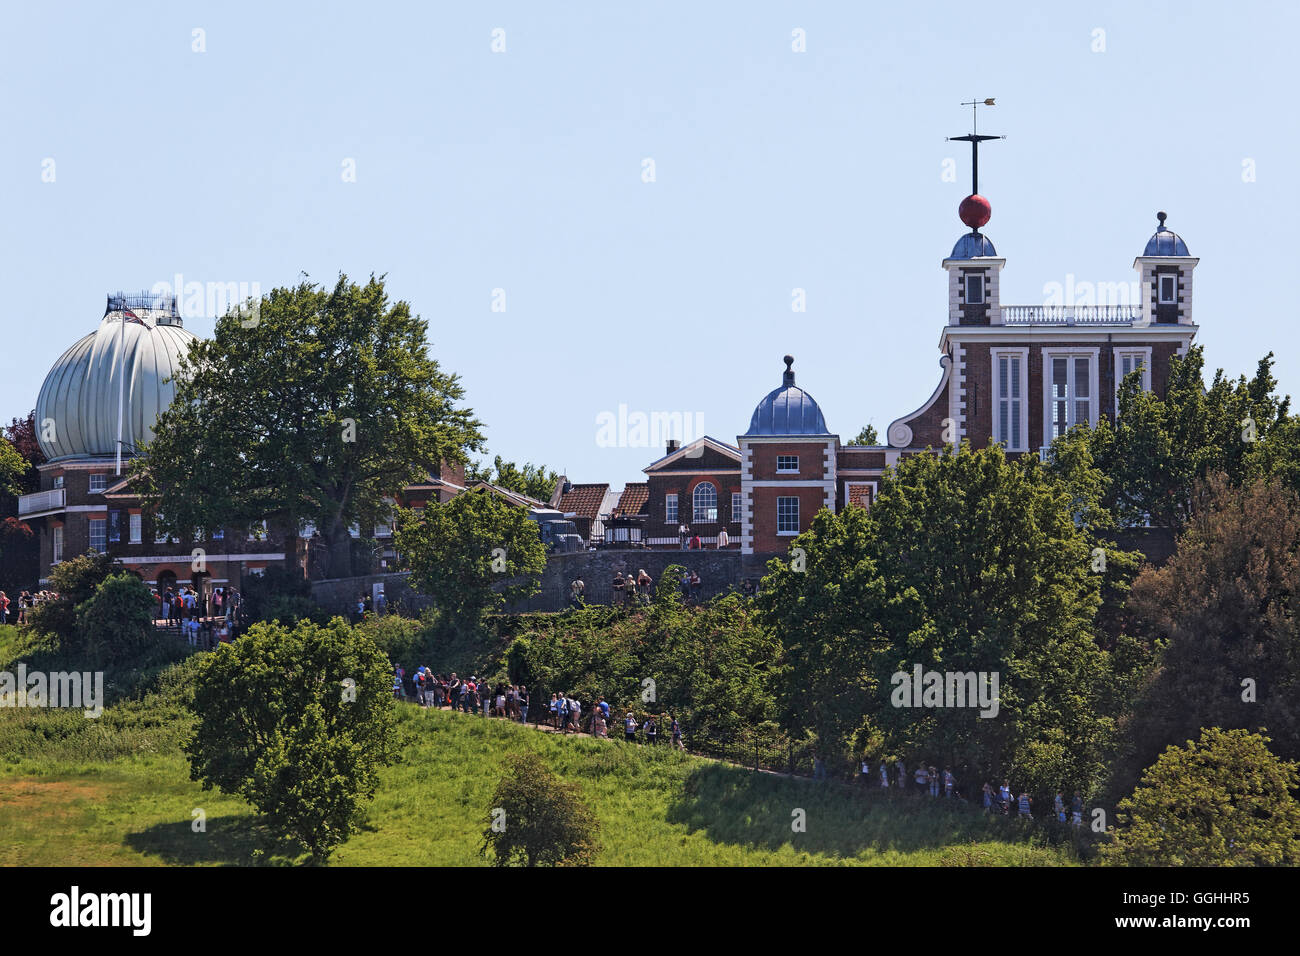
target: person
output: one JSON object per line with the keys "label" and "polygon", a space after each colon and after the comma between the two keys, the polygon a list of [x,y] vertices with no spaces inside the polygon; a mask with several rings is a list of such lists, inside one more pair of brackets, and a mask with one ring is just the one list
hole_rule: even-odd
{"label": "person", "polygon": [[1071,821],[1072,825],[1077,826],[1081,825],[1082,819],[1083,803],[1079,791],[1075,791],[1072,799],[1071,810]]}
{"label": "person", "polygon": [[419,706],[425,706],[425,698],[424,694],[425,688],[424,666],[422,664],[417,670],[413,678],[416,694],[416,700]]}
{"label": "person", "polygon": [[633,716],[632,712],[628,711],[624,720],[625,740],[629,743],[635,742],[635,738],[636,730],[638,725]]}
{"label": "person", "polygon": [[0,624],[7,624],[8,620],[8,610],[11,602],[4,591],[0,590]]}
{"label": "person", "polygon": [[697,533],[692,537],[690,546],[692,550],[702,550],[702,540],[698,533]]}
{"label": "person", "polygon": [[685,750],[680,724],[675,716],[671,718],[670,732],[671,734],[671,743],[672,747],[678,750]]}
{"label": "person", "polygon": [[678,529],[680,545],[680,550],[687,551],[689,529],[685,524],[681,524]]}
{"label": "person", "polygon": [[982,789],[983,799],[983,807],[986,812],[991,812],[993,801],[993,789],[990,783],[986,781],[983,785]]}
{"label": "person", "polygon": [[879,770],[880,786],[883,789],[888,789],[890,785],[888,771],[888,764],[882,759]]}
{"label": "person", "polygon": [[929,766],[927,774],[927,780],[929,784],[929,792],[932,797],[939,796],[941,779],[939,774],[934,766]]}
{"label": "person", "polygon": [[637,578],[638,590],[639,590],[642,603],[648,604],[651,598],[653,581],[651,577],[645,569],[640,569]]}
{"label": "person", "polygon": [[701,579],[698,570],[692,569],[690,573],[690,589],[692,601],[698,604],[701,584]]}
{"label": "person", "polygon": [[827,773],[824,759],[820,751],[813,751],[813,778],[817,780],[823,780],[827,779]]}
{"label": "person", "polygon": [[526,725],[529,703],[529,698],[526,686],[520,684],[517,694],[517,700],[521,723]]}
{"label": "person", "polygon": [[1031,817],[1031,808],[1032,800],[1027,790],[1019,796],[1019,812],[1022,817]]}
{"label": "person", "polygon": [[558,720],[559,718],[559,705],[558,694],[552,693],[549,707],[550,711],[550,721],[553,729],[558,730],[559,726]]}
{"label": "person", "polygon": [[358,624],[364,620],[365,609],[364,595],[360,595],[357,599],[355,607],[355,620]]}
{"label": "person", "polygon": [[576,698],[569,698],[569,719],[575,733],[581,733],[581,728],[580,722],[581,718],[581,704]]}
{"label": "person", "polygon": [[1009,809],[1011,800],[1011,792],[1009,786],[1009,781],[1005,780],[999,788],[998,793],[999,802],[1003,813],[1007,813]]}
{"label": "person", "polygon": [[914,773],[914,781],[917,788],[924,794],[928,789],[928,774],[925,765],[919,765]]}
{"label": "person", "polygon": [[653,715],[649,715],[644,725],[644,730],[648,743],[652,745],[656,744],[657,740],[657,725]]}
{"label": "person", "polygon": [[571,604],[575,609],[583,607],[583,596],[585,589],[585,583],[579,578],[571,582]]}
{"label": "person", "polygon": [[242,603],[242,597],[240,593],[237,589],[230,589],[227,604],[227,613],[233,623],[238,624],[239,618],[239,614]]}
{"label": "person", "polygon": [[683,599],[688,599],[690,595],[690,573],[688,569],[683,569],[681,576],[679,580]]}
{"label": "person", "polygon": [[871,772],[871,768],[867,757],[864,753],[861,758],[860,763],[860,775],[861,781],[864,786],[870,784]]}
{"label": "person", "polygon": [[499,685],[497,689],[496,700],[496,714],[499,718],[508,716],[507,707],[506,695],[503,687]]}
{"label": "person", "polygon": [[613,604],[618,607],[624,603],[624,599],[626,586],[626,582],[621,571],[615,571],[612,584],[613,594]]}
{"label": "person", "polygon": [[27,625],[26,614],[27,608],[31,606],[32,598],[30,592],[22,591],[19,596],[18,625]]}
{"label": "person", "polygon": [[725,550],[729,545],[729,537],[726,528],[722,526],[717,536],[717,550]]}
{"label": "person", "polygon": [[607,723],[610,713],[610,707],[603,696],[599,696],[596,707],[600,710],[602,716]]}
{"label": "person", "polygon": [[592,718],[592,733],[595,738],[605,738],[607,737],[605,716],[601,708],[598,706],[593,709]]}
{"label": "person", "polygon": [[907,777],[905,765],[900,757],[896,762],[897,776],[897,786],[900,791],[906,791]]}
{"label": "person", "polygon": [[943,773],[944,795],[948,798],[954,797],[955,779],[949,768],[944,768]]}

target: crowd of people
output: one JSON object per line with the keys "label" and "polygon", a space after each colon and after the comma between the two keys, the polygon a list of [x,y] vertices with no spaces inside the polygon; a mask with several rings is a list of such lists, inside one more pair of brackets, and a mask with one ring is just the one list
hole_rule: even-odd
{"label": "crowd of people", "polygon": [[4,591],[0,591],[0,624],[12,623],[21,626],[29,624],[27,613],[34,608],[51,600],[57,599],[59,593],[46,590],[35,592],[22,590],[16,599],[10,599]]}
{"label": "crowd of people", "polygon": [[190,621],[217,618],[232,623],[238,623],[243,598],[237,589],[230,587],[219,587],[202,594],[191,584],[180,587],[167,586],[161,590],[152,589],[153,598],[158,604],[154,619],[161,624],[186,626]]}
{"label": "crowd of people", "polygon": [[[399,665],[394,672],[393,693],[395,698],[412,700],[420,706],[475,714],[488,718],[499,718],[527,723],[530,705],[530,694],[526,686],[499,681],[494,684],[477,676],[461,677],[454,672],[449,675],[437,674],[421,665],[410,678],[409,687],[405,670]],[[564,734],[585,732],[596,738],[608,738],[611,719],[611,706],[602,696],[584,710],[582,702],[568,693],[551,693],[547,711],[534,715],[536,724],[544,723],[553,731]],[[643,739],[650,745],[657,745],[662,730],[675,748],[685,750],[680,722],[670,714],[646,715],[644,721],[638,721],[631,710],[621,720],[625,740],[636,743]]]}
{"label": "crowd of people", "polygon": [[[890,765],[885,761],[881,762],[877,771],[873,769],[870,761],[864,758],[861,763],[861,780],[869,785],[877,779],[881,789],[893,788],[936,797],[942,795],[947,798],[966,799],[966,795],[958,788],[956,779],[950,769],[944,768],[941,772],[934,766],[919,765],[909,779],[904,760],[898,759],[894,765],[895,772],[891,779]],[[1015,796],[1007,779],[996,789],[987,781],[981,788],[983,809],[987,812],[996,812],[1006,815],[1014,813],[1026,818],[1032,818],[1033,799],[1028,790]],[[1074,792],[1068,811],[1063,791],[1057,790],[1053,803],[1053,815],[1060,823],[1082,824],[1083,800],[1079,791]]]}

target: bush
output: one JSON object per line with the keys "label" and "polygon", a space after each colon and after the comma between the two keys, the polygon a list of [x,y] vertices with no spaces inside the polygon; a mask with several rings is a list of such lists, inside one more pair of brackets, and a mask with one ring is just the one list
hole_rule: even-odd
{"label": "bush", "polygon": [[152,620],[156,604],[149,587],[132,572],[111,574],[98,585],[92,597],[75,607],[76,630],[71,644],[85,651],[94,662],[117,661],[135,656],[155,639]]}
{"label": "bush", "polygon": [[275,834],[296,840],[309,851],[313,863],[321,863],[358,825],[363,803],[372,798],[379,784],[378,769],[396,757],[394,704],[389,663],[373,642],[336,617],[325,627],[302,621],[292,629],[274,624],[256,623],[240,641],[221,647],[198,665],[191,707],[200,723],[185,749],[191,764],[191,777],[208,788],[242,796],[266,818]]}
{"label": "bush", "polygon": [[600,848],[597,838],[599,824],[593,812],[583,800],[578,784],[561,781],[548,771],[536,754],[517,754],[508,758],[508,772],[496,787],[480,853],[487,857],[491,851],[493,863],[498,866],[519,865],[590,865]]}
{"label": "bush", "polygon": [[77,607],[93,597],[99,585],[112,573],[122,570],[109,555],[89,552],[66,560],[53,567],[49,575],[48,589],[59,596],[34,608],[30,615],[34,628],[69,641],[75,639],[77,624]]}

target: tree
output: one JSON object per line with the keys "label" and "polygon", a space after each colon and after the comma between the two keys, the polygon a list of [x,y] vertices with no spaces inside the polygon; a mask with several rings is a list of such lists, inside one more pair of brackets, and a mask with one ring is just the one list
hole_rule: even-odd
{"label": "tree", "polygon": [[506,461],[497,454],[491,467],[470,466],[467,470],[467,480],[481,480],[544,502],[549,501],[559,480],[559,475],[543,466],[525,462],[522,466]]}
{"label": "tree", "polygon": [[444,503],[430,503],[421,516],[403,510],[396,534],[396,548],[410,565],[413,584],[433,596],[439,607],[476,623],[486,610],[535,594],[547,559],[537,526],[523,510],[505,501],[487,489],[477,488],[465,492]]}
{"label": "tree", "polygon": [[856,436],[847,443],[848,446],[874,446],[878,444],[878,434],[875,426],[871,424],[866,424]]}
{"label": "tree", "polygon": [[46,460],[37,443],[33,410],[24,419],[13,418],[0,440],[0,558],[0,589],[11,592],[34,586],[39,576],[39,539],[30,526],[18,517],[18,497],[39,490],[40,474],[37,467]]}
{"label": "tree", "polygon": [[507,759],[507,772],[501,779],[494,793],[480,852],[498,866],[523,865],[529,866],[590,865],[600,848],[597,838],[600,823],[584,801],[579,785],[561,780],[550,773],[536,753],[512,754]]}
{"label": "tree", "polygon": [[1168,748],[1144,775],[1136,791],[1118,805],[1120,826],[1112,830],[1113,842],[1102,848],[1103,859],[1109,863],[1134,866],[1226,866],[1295,865],[1300,862],[1300,805],[1291,794],[1300,784],[1297,763],[1280,759],[1268,749],[1269,738],[1242,730],[1202,729],[1199,740]]}
{"label": "tree", "polygon": [[300,621],[293,629],[269,623],[254,624],[242,639],[205,657],[195,674],[192,708],[199,722],[185,749],[191,765],[191,777],[208,788],[245,797],[278,835],[294,839],[309,851],[312,863],[321,863],[356,828],[364,803],[372,798],[379,784],[378,770],[396,757],[394,705],[389,662],[373,642],[337,617],[325,626]]}
{"label": "tree", "polygon": [[1157,665],[1140,691],[1129,725],[1129,751],[1117,771],[1117,787],[1128,790],[1141,767],[1147,766],[1166,744],[1194,736],[1202,726],[1254,730],[1269,729],[1276,751],[1289,760],[1300,756],[1300,496],[1275,480],[1258,479],[1237,489],[1220,473],[1198,488],[1195,510],[1172,558],[1161,568],[1147,567],[1134,582],[1129,605],[1140,631],[1158,650]]}
{"label": "tree", "polygon": [[98,663],[128,659],[154,641],[153,619],[157,604],[148,586],[135,574],[128,571],[119,571],[108,576],[97,586],[93,596],[75,607],[76,627],[74,644],[85,651],[92,660]]}
{"label": "tree", "polygon": [[64,642],[75,642],[78,631],[77,610],[93,598],[100,584],[113,574],[125,570],[109,554],[89,552],[65,560],[51,568],[47,587],[56,596],[34,607],[30,616],[34,627],[40,631],[56,635]]}
{"label": "tree", "polygon": [[[1208,390],[1203,383],[1203,348],[1196,345],[1183,357],[1172,358],[1164,396],[1142,390],[1140,372],[1129,373],[1119,386],[1119,418],[1113,426],[1103,421],[1090,434],[1092,457],[1110,479],[1105,505],[1125,524],[1181,528],[1191,515],[1194,484],[1216,471],[1222,471],[1233,485],[1271,471],[1285,471],[1300,478],[1300,427],[1289,417],[1289,398],[1276,396],[1272,352],[1259,361],[1254,378],[1239,377],[1234,383],[1218,369]],[[1283,426],[1283,433],[1274,437],[1276,427]]]}
{"label": "tree", "polygon": [[262,299],[256,322],[235,311],[218,320],[214,339],[193,342],[177,376],[175,401],[158,419],[154,437],[133,467],[146,507],[162,512],[165,529],[184,537],[194,528],[246,527],[264,519],[281,532],[296,536],[304,524],[313,524],[329,550],[328,575],[339,578],[351,574],[349,525],[384,518],[389,498],[408,484],[423,480],[444,461],[465,461],[465,450],[481,447],[480,424],[468,409],[455,407],[464,394],[457,376],[445,372],[426,352],[427,323],[412,313],[407,302],[390,303],[381,277],[359,286],[341,276],[332,291],[306,282],[292,288],[277,288]]}
{"label": "tree", "polygon": [[[1080,489],[1048,474],[1033,456],[1009,462],[999,446],[975,451],[965,444],[959,451],[909,457],[885,476],[871,510],[819,511],[808,531],[794,539],[790,561],[771,561],[759,601],[785,650],[784,710],[788,727],[814,732],[827,753],[845,754],[879,734],[887,751],[947,762],[961,775],[1009,774],[1035,788],[1090,785],[1099,778],[1113,723],[1100,709],[1100,694],[1110,681],[1107,658],[1093,640],[1092,624],[1100,604],[1101,573],[1092,570],[1097,538],[1077,520]],[[978,706],[907,706],[897,695],[920,665],[922,673],[998,675],[997,716]]]}

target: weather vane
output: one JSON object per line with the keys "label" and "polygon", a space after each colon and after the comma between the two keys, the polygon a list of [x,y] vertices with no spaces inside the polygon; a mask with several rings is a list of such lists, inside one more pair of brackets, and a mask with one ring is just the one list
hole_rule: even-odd
{"label": "weather vane", "polygon": [[981,100],[974,100],[961,103],[972,107],[972,133],[956,137],[949,137],[947,141],[957,141],[970,142],[972,147],[972,193],[962,202],[959,212],[963,222],[970,226],[977,235],[979,227],[985,224],[991,216],[991,204],[983,197],[979,195],[978,182],[978,146],[981,142],[1006,138],[1005,136],[989,135],[980,135],[977,131],[977,110],[979,105],[994,106],[996,101],[992,97]]}

